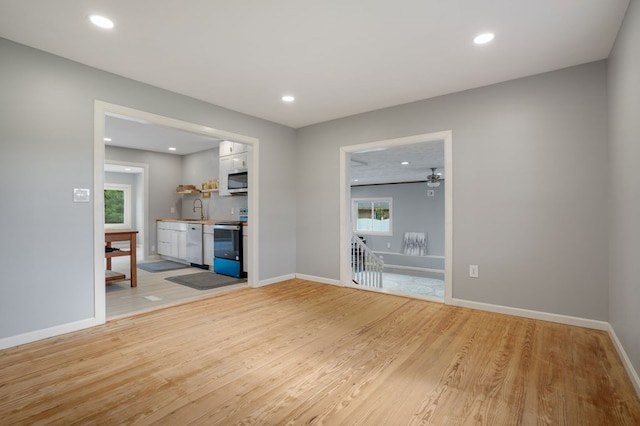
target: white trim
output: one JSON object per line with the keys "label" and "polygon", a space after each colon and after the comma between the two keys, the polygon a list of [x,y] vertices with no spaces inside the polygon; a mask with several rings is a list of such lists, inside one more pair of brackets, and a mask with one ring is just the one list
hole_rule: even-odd
{"label": "white trim", "polygon": [[[142,230],[138,229],[140,231],[138,235],[139,242],[142,242],[142,253],[143,259],[148,260],[151,258],[149,254],[150,246],[154,244],[149,240],[149,244],[145,244],[145,240],[149,238],[150,232],[149,230],[152,223],[156,222],[146,219],[149,211],[149,163],[135,163],[126,161],[110,160],[105,160],[105,164],[108,164],[137,167],[142,169],[144,190],[143,191],[143,209],[142,216],[144,221],[143,223]],[[141,228],[138,225],[137,228]]]}
{"label": "white trim", "polygon": [[131,192],[132,192],[130,184],[108,183],[105,182],[104,185],[103,190],[108,190],[119,191],[123,192],[124,204],[123,209],[124,223],[116,223],[104,224],[105,228],[122,229],[130,229],[132,221],[132,203],[131,201],[132,197]]}
{"label": "white trim", "polygon": [[396,269],[412,271],[431,272],[434,273],[440,273],[444,274],[446,272],[442,269],[437,269],[427,268],[415,267],[400,265],[385,264],[384,265],[385,268]]}
{"label": "white trim", "polygon": [[255,288],[280,283],[289,280],[295,279],[296,275],[293,273],[289,274],[288,274],[281,276],[268,279],[259,281],[255,287]]}
{"label": "white trim", "polygon": [[316,283],[327,284],[338,286],[343,286],[339,280],[332,279],[320,277],[304,274],[300,274],[296,273],[295,276],[298,280],[299,279],[316,282]]}
{"label": "white trim", "polygon": [[446,131],[444,135],[444,141],[445,181],[446,181],[445,190],[445,275],[444,279],[445,283],[444,287],[445,291],[444,302],[450,304],[453,297],[453,147],[452,149],[453,138],[452,131]]}
{"label": "white trim", "polygon": [[444,303],[443,298],[435,296],[416,293],[403,292],[396,289],[385,288],[381,288],[369,287],[355,284],[351,281],[346,287],[359,290],[363,290],[403,297],[431,302],[440,303]]}
{"label": "white trim", "polygon": [[123,116],[140,120],[149,123],[213,137],[219,139],[230,140],[248,145],[248,162],[250,171],[249,178],[248,208],[251,213],[251,225],[248,236],[251,249],[248,253],[248,286],[257,288],[259,280],[259,251],[257,246],[259,231],[259,139],[252,137],[213,128],[156,114],[98,100],[94,100],[94,290],[94,312],[96,324],[103,324],[106,320],[106,299],[104,279],[104,204],[103,195],[105,150],[104,145],[105,123],[105,116]]}
{"label": "white trim", "polygon": [[95,100],[94,105],[94,186],[93,194],[94,210],[94,319],[96,324],[104,324],[106,321],[106,291],[105,284],[104,251],[105,240],[104,233],[104,176],[105,150],[104,137],[106,132],[105,127],[105,115],[108,105]]}
{"label": "white trim", "polygon": [[340,244],[339,248],[340,264],[340,281],[344,287],[351,283],[351,271],[349,261],[351,234],[351,190],[347,157],[350,153],[366,149],[372,149],[393,146],[409,145],[419,143],[444,141],[445,181],[445,231],[445,292],[444,303],[451,304],[453,288],[452,280],[453,262],[453,154],[452,146],[453,140],[452,130],[442,131],[399,138],[378,141],[354,145],[339,147],[340,173]]}
{"label": "white trim", "polygon": [[100,324],[93,318],[91,318],[48,328],[25,333],[0,339],[0,350],[6,349],[12,347],[68,333],[92,327]]}
{"label": "white trim", "polygon": [[613,328],[609,322],[607,330],[615,348],[624,366],[635,389],[640,398],[640,378],[638,374],[630,360],[622,344],[618,338]]}
{"label": "white trim", "polygon": [[464,300],[460,299],[452,299],[450,304],[456,306],[497,313],[557,323],[605,331],[609,329],[609,325],[606,321],[602,321],[564,315],[543,312],[511,307]]}

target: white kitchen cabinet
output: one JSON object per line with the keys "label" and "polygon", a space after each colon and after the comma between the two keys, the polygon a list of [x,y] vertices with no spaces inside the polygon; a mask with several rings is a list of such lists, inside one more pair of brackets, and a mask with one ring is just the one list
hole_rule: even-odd
{"label": "white kitchen cabinet", "polygon": [[213,225],[204,225],[203,228],[203,263],[208,266],[213,267],[213,258],[214,254],[213,247],[214,236],[213,231]]}
{"label": "white kitchen cabinet", "polygon": [[250,247],[249,249],[248,238],[248,225],[243,225],[242,228],[242,235],[243,241],[242,239],[243,249],[243,272],[247,273],[248,271],[248,254]]}
{"label": "white kitchen cabinet", "polygon": [[219,155],[220,157],[239,153],[246,152],[247,148],[245,144],[227,141],[221,141],[219,148]]}
{"label": "white kitchen cabinet", "polygon": [[163,222],[157,222],[157,254],[165,256],[171,256],[171,231],[169,228],[167,223]]}
{"label": "white kitchen cabinet", "polygon": [[186,261],[187,239],[186,240],[187,223],[181,222],[161,222],[157,222],[157,240],[158,254],[164,256],[173,258],[179,260]]}
{"label": "white kitchen cabinet", "polygon": [[177,247],[177,258],[186,261],[187,257],[187,232],[186,230],[187,224],[184,224],[184,231],[180,230],[177,231],[178,236]]}
{"label": "white kitchen cabinet", "polygon": [[235,154],[231,156],[231,171],[242,169],[246,169],[247,167],[247,153],[238,153],[240,154]]}
{"label": "white kitchen cabinet", "polygon": [[218,194],[221,196],[228,196],[232,195],[228,190],[228,173],[238,170],[247,169],[248,165],[248,160],[247,145],[239,143],[227,141],[221,141],[219,148],[219,190]]}
{"label": "white kitchen cabinet", "polygon": [[231,167],[232,162],[231,160],[231,156],[226,156],[224,157],[220,157],[219,170],[220,175],[219,178],[219,196],[230,196],[231,194],[228,189],[228,176],[229,172],[232,168]]}

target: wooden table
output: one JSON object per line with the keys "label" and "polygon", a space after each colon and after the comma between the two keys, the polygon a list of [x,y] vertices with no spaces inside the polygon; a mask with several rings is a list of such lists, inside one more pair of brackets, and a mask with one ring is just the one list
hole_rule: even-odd
{"label": "wooden table", "polygon": [[[113,230],[105,230],[105,240],[107,248],[111,248],[111,243],[117,241],[129,241],[130,245],[130,250],[126,251],[124,250],[105,252],[106,264],[105,283],[109,284],[116,281],[122,281],[131,280],[131,287],[137,287],[137,275],[136,252],[136,234],[139,232],[135,230]],[[125,275],[117,272],[111,271],[112,266],[111,257],[130,256],[130,278],[127,280]]]}

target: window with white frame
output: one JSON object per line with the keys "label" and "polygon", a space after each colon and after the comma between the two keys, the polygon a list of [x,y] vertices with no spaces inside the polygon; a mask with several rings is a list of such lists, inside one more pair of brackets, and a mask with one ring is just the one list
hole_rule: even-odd
{"label": "window with white frame", "polygon": [[352,200],[352,214],[353,232],[359,234],[392,236],[392,198],[360,198]]}
{"label": "window with white frame", "polygon": [[105,227],[112,228],[131,228],[131,185],[119,184],[105,183],[104,188],[104,210]]}

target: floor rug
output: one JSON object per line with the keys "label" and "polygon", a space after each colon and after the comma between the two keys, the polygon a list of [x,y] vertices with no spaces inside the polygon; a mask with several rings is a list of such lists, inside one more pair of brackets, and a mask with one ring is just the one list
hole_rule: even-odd
{"label": "floor rug", "polygon": [[205,290],[241,283],[245,283],[247,279],[240,279],[223,275],[221,275],[211,272],[203,272],[166,278],[166,280],[192,288],[199,290]]}
{"label": "floor rug", "polygon": [[148,272],[161,272],[182,269],[191,267],[185,264],[180,263],[166,260],[161,261],[147,262],[137,264],[137,268],[141,269]]}

